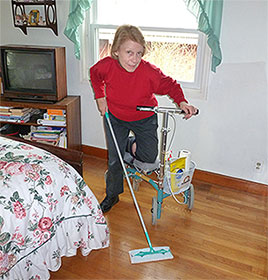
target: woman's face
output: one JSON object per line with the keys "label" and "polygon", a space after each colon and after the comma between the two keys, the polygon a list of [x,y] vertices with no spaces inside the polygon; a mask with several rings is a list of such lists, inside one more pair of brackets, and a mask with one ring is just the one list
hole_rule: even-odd
{"label": "woman's face", "polygon": [[115,53],[118,57],[119,62],[122,67],[127,71],[130,72],[134,72],[138,66],[140,62],[144,52],[144,50],[143,46],[138,43],[131,40],[127,40],[121,45]]}

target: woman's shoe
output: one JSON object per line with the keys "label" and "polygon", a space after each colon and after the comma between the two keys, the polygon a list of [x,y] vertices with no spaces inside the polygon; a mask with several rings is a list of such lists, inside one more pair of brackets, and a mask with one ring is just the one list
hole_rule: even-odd
{"label": "woman's shoe", "polygon": [[103,213],[105,213],[109,211],[112,207],[113,206],[117,203],[119,202],[119,197],[118,195],[113,197],[108,197],[106,194],[106,196],[102,202],[101,201],[100,207]]}

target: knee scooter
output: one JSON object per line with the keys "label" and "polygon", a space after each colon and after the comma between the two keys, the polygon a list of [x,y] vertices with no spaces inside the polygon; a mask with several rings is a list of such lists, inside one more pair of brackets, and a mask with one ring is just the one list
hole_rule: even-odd
{"label": "knee scooter", "polygon": [[[179,204],[186,204],[189,210],[193,209],[194,199],[194,187],[191,182],[195,167],[195,162],[190,162],[189,168],[190,169],[179,174],[170,174],[167,168],[167,157],[169,150],[167,147],[167,136],[170,131],[168,127],[168,121],[170,116],[173,117],[174,123],[175,121],[174,114],[181,114],[185,113],[181,109],[165,107],[153,107],[139,106],[136,110],[143,111],[150,111],[163,114],[161,133],[160,154],[160,162],[155,165],[151,165],[153,170],[143,170],[142,165],[128,165],[126,170],[129,178],[132,178],[133,189],[137,191],[141,181],[145,181],[152,185],[157,192],[157,196],[152,198],[152,225],[156,224],[157,219],[160,219],[163,199],[172,195]],[[183,198],[182,203],[176,199],[175,194],[171,188],[171,181],[176,183],[178,189],[177,190],[176,194],[181,194]],[[157,180],[153,180],[150,175],[153,173],[157,175]],[[172,137],[173,138],[175,133],[174,133]]]}

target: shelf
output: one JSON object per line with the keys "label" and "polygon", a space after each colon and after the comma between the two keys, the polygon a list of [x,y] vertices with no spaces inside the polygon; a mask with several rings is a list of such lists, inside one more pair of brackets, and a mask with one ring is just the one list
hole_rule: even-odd
{"label": "shelf", "polygon": [[[67,136],[67,148],[78,150],[81,151],[81,117],[80,100],[80,96],[67,96],[67,97],[55,103],[46,103],[26,102],[28,101],[23,102],[11,101],[0,96],[0,102],[1,106],[14,107],[18,107],[31,108],[43,110],[52,109],[62,109],[66,111],[66,126],[59,126],[66,128]],[[19,125],[26,126],[44,126],[46,125],[41,125],[36,122],[38,118],[37,116],[33,116],[29,121],[25,123],[21,123],[4,121],[0,121],[0,124],[6,124],[6,123]]]}
{"label": "shelf", "polygon": [[[14,26],[21,29],[23,33],[27,35],[27,28],[48,28],[52,29],[56,36],[58,33],[57,25],[56,0],[47,0],[35,2],[23,1],[18,1],[12,0],[12,6]],[[41,7],[41,10],[37,9]]]}
{"label": "shelf", "polygon": [[[0,121],[1,124],[13,124],[27,126],[49,126],[47,125],[38,124],[35,122],[30,120],[30,121],[23,123],[18,122],[6,121]],[[57,124],[57,127],[61,127],[66,128],[66,124],[65,126],[58,126]],[[52,126],[54,125],[49,125]]]}
{"label": "shelf", "polygon": [[56,0],[51,0],[35,1],[19,1],[13,0],[12,3],[15,4],[22,4],[26,6],[35,6],[47,4],[49,3],[49,4],[53,3],[54,5],[55,1]]}

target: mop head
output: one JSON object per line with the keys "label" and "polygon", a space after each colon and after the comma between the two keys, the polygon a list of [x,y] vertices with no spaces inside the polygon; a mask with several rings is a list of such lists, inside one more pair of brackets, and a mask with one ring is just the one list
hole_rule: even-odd
{"label": "mop head", "polygon": [[173,259],[173,255],[172,255],[169,247],[154,247],[152,248],[137,249],[135,250],[129,251],[130,259],[132,264],[139,263],[164,260],[171,259]]}

